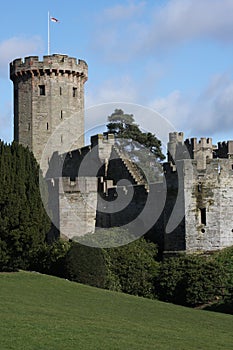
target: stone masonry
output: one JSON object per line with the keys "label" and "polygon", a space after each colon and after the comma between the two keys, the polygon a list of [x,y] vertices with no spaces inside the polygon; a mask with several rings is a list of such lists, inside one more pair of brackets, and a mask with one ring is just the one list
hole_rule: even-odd
{"label": "stone masonry", "polygon": [[[41,62],[37,56],[31,56],[24,59],[15,59],[10,65],[10,77],[14,84],[14,140],[18,142],[33,151],[36,159],[40,163],[42,153],[48,140],[58,126],[72,116],[77,115],[75,126],[77,136],[76,143],[72,145],[72,149],[83,147],[84,143],[84,84],[87,79],[87,65],[85,61],[77,60],[66,55],[55,54],[48,56],[44,56]],[[66,138],[69,138],[69,130],[61,131],[59,137],[56,138],[56,143],[61,143],[65,144]],[[54,150],[59,149],[60,145],[55,143]]]}
{"label": "stone masonry", "polygon": [[164,234],[164,251],[185,251],[189,252],[218,250],[233,245],[233,222],[232,218],[233,210],[233,141],[218,143],[218,146],[214,146],[211,139],[201,138],[198,143],[196,138],[183,141],[183,133],[171,133],[168,145],[169,161],[164,166],[168,189],[167,202],[164,211],[164,221],[167,224],[172,215],[170,210],[174,210],[176,200],[179,194],[179,204],[174,213],[175,217],[180,215],[181,220],[178,226],[171,231]]}
{"label": "stone masonry", "polygon": [[[163,164],[163,177],[157,182],[152,184],[147,182],[134,162],[127,158],[110,134],[92,136],[90,145],[84,147],[84,84],[87,79],[87,62],[59,54],[44,56],[41,62],[37,55],[15,60],[10,64],[10,77],[14,85],[14,140],[32,150],[39,164],[46,145],[56,130],[57,136],[53,141],[52,147],[53,151],[42,168],[48,184],[49,194],[53,199],[49,206],[53,214],[54,223],[60,230],[61,234],[69,238],[95,232],[95,227],[106,227],[119,226],[134,222],[144,230],[149,222],[155,220],[153,227],[149,225],[151,238],[159,244],[161,250],[168,253],[185,252],[203,252],[216,250],[233,245],[233,141],[224,142],[214,146],[211,139],[202,138],[198,142],[196,138],[185,140],[183,133],[174,132],[169,135],[167,162]],[[114,200],[120,200],[128,205],[120,210],[118,205],[112,213],[107,209],[114,208]],[[66,124],[69,119],[74,119],[74,125]],[[71,135],[75,135],[75,140],[70,146]],[[140,222],[135,220],[138,216],[142,218]],[[62,163],[62,172],[57,171]],[[147,206],[146,214],[143,210]]]}

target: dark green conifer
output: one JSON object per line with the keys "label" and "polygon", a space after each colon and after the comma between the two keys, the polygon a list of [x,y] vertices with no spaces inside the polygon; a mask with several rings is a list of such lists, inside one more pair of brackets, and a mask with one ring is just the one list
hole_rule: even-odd
{"label": "dark green conifer", "polygon": [[11,145],[7,145],[0,141],[0,269],[28,268],[33,257],[41,244],[43,244],[46,238],[46,234],[49,230],[50,226],[50,222],[43,206],[40,195],[39,184],[39,167],[32,153],[27,149],[22,146],[15,143]]}

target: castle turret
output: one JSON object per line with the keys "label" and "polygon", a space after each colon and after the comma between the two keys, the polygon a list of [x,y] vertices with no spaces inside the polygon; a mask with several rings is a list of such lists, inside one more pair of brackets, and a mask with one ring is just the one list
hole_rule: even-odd
{"label": "castle turret", "polygon": [[[48,140],[59,124],[68,119],[72,116],[77,115],[77,122],[75,125],[77,137],[72,149],[83,147],[84,143],[84,84],[88,77],[87,72],[88,68],[86,62],[81,60],[77,60],[66,55],[56,54],[48,56],[44,56],[43,61],[39,61],[38,56],[31,56],[24,59],[17,59],[10,63],[10,77],[14,84],[14,140],[29,148],[34,154],[38,162],[40,162],[43,150]],[[60,136],[60,143],[64,142],[64,138],[69,137],[69,130],[66,130],[66,134]]]}
{"label": "castle turret", "polygon": [[183,145],[183,133],[181,132],[173,132],[169,133],[169,141],[167,146],[168,152],[168,161],[174,162],[174,161],[176,158],[177,149],[178,145]]}
{"label": "castle turret", "polygon": [[197,170],[205,170],[207,165],[207,160],[213,159],[213,150],[212,139],[210,138],[205,139],[207,138],[202,137],[196,145],[196,149],[194,149],[194,159],[198,160],[197,161]]}

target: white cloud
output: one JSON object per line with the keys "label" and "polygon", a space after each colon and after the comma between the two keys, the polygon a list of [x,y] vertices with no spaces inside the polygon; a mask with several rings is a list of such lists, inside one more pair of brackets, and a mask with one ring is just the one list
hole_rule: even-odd
{"label": "white cloud", "polygon": [[187,137],[211,137],[218,134],[218,133],[222,135],[232,133],[233,117],[233,81],[230,76],[226,74],[212,76],[208,85],[202,92],[199,97],[195,99],[192,97],[186,95],[177,90],[172,92],[166,96],[157,98],[150,103],[150,106],[159,112],[173,124],[177,131],[184,131]]}
{"label": "white cloud", "polygon": [[98,113],[101,108],[97,108],[97,114],[92,113],[88,113],[85,118],[86,129],[89,129],[97,125],[102,124],[100,125],[106,124],[107,115],[104,108],[110,108],[104,104],[110,105],[111,113],[115,109],[111,109],[111,104],[115,106],[122,103],[133,103],[138,101],[138,97],[139,91],[135,83],[127,76],[120,76],[116,79],[113,79],[104,81],[100,86],[92,87],[92,89],[87,88],[87,92],[85,100],[87,109],[93,106],[98,106],[103,105],[103,113]]}
{"label": "white cloud", "polygon": [[163,46],[172,45],[194,39],[198,38],[203,39],[208,38],[216,40],[227,41],[232,42],[233,24],[232,20],[233,4],[232,0],[207,0],[203,1],[189,0],[174,0],[168,2],[166,6],[155,12],[151,24],[147,29],[147,39],[145,42],[145,46]]}
{"label": "white cloud", "polygon": [[141,24],[137,25],[146,9],[146,2],[142,1],[138,3],[130,1],[123,5],[121,4],[106,8],[103,12],[98,14],[96,17],[95,33],[90,37],[90,45],[95,53],[100,53],[102,58],[109,60],[112,62],[123,62],[127,61],[131,58],[132,48],[141,36],[144,40]]}
{"label": "white cloud", "polygon": [[112,61],[128,61],[133,58],[143,56],[149,53],[156,53],[160,54],[165,49],[170,49],[175,46],[197,39],[209,39],[223,43],[232,43],[233,39],[233,23],[232,19],[233,7],[233,0],[206,0],[202,1],[190,0],[170,0],[163,6],[153,5],[153,7],[143,2],[136,5],[133,4],[121,5],[106,9],[98,18],[99,28],[96,33],[92,37],[94,49],[100,50],[103,56]]}
{"label": "white cloud", "polygon": [[[152,109],[157,112],[163,117],[178,131],[184,131],[187,137],[210,137],[219,132],[223,134],[232,130],[233,118],[233,81],[229,74],[224,73],[212,77],[207,85],[198,97],[176,90],[172,91],[167,95],[157,97],[149,102],[142,93],[142,84],[136,84],[133,80],[126,76],[120,77],[114,81],[110,80],[103,83],[101,87],[92,90],[88,89],[88,93],[86,97],[86,106],[89,107],[113,102],[124,103],[132,103],[141,105]],[[102,125],[106,123],[106,116],[105,107],[103,107],[104,112],[95,114],[93,113],[88,115],[86,121],[86,126],[88,129],[96,125]],[[157,119],[153,117],[147,126],[142,117],[141,124],[149,130],[154,130],[155,134],[158,128]],[[129,106],[128,113],[132,113],[133,107]]]}
{"label": "white cloud", "polygon": [[0,139],[5,141],[7,142],[11,142],[12,140],[13,129],[12,122],[12,107],[10,102],[8,102],[1,106],[0,113],[1,111],[0,118]]}
{"label": "white cloud", "polygon": [[0,75],[4,77],[7,77],[9,63],[14,59],[20,57],[28,56],[29,55],[33,55],[36,53],[41,52],[42,46],[43,46],[42,41],[39,37],[28,38],[18,37],[13,37],[9,39],[1,42],[0,43],[0,55],[1,59],[0,64]]}
{"label": "white cloud", "polygon": [[110,21],[113,21],[118,20],[116,21],[123,20],[127,20],[138,15],[142,15],[141,14],[145,7],[146,3],[143,1],[144,2],[140,2],[137,4],[131,2],[126,5],[120,5],[120,4],[110,8],[107,8],[104,12],[104,17]]}
{"label": "white cloud", "polygon": [[[39,37],[26,38],[22,37],[13,37],[4,41],[0,42],[0,58],[1,56],[0,65],[0,77],[4,78],[8,78],[9,67],[9,63],[13,60],[17,58],[37,54],[37,56],[39,51],[40,53],[43,46],[42,41]],[[5,103],[4,100],[0,109],[0,138],[8,142],[12,141],[12,132],[13,128],[12,123],[12,113],[11,98],[9,103],[9,98],[5,96]],[[9,81],[4,81],[3,85],[7,91],[9,85],[11,92],[12,88]]]}
{"label": "white cloud", "polygon": [[86,98],[86,103],[87,107],[98,104],[118,101],[127,102],[137,102],[139,92],[136,85],[133,81],[129,76],[120,76],[116,79],[113,79],[102,82],[100,87],[98,86],[94,88],[88,90]]}
{"label": "white cloud", "polygon": [[187,122],[188,115],[190,114],[190,108],[191,108],[190,104],[180,91],[176,90],[164,97],[159,97],[150,102],[150,107],[156,110],[157,111],[172,123],[177,130],[180,130]]}
{"label": "white cloud", "polygon": [[197,100],[194,106],[192,111],[191,126],[197,133],[210,134],[210,135],[215,134],[219,132],[223,133],[227,133],[232,132],[233,118],[233,79],[228,75],[224,74],[222,75],[218,75],[212,78],[209,84]]}

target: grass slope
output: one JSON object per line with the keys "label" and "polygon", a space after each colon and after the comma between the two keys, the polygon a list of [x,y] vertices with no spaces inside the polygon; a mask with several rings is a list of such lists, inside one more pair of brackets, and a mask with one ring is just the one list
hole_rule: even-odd
{"label": "grass slope", "polygon": [[233,349],[233,316],[190,309],[160,302],[107,291],[81,285],[57,278],[33,273],[21,272],[12,274],[0,273],[0,350],[7,350],[13,349],[22,350],[34,349],[39,350],[59,350],[86,349],[101,350],[105,349],[112,350],[145,350],[149,349],[164,350],[206,350]]}

